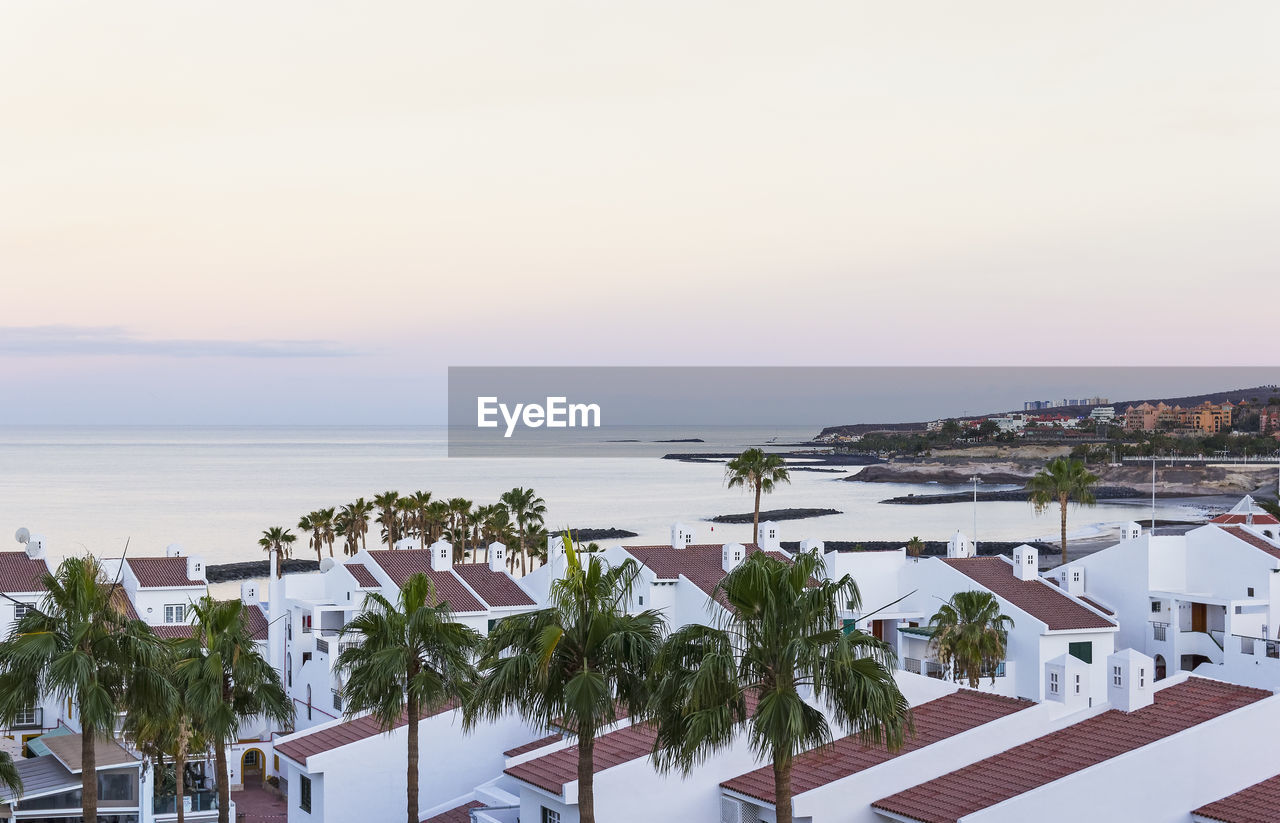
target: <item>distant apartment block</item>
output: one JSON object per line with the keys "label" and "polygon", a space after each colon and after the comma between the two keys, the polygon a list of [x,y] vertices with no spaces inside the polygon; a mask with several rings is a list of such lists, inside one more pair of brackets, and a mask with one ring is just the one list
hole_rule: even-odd
{"label": "distant apartment block", "polygon": [[1137,406],[1127,406],[1124,415],[1124,428],[1128,431],[1148,431],[1163,430],[1213,434],[1223,431],[1232,425],[1234,406],[1230,401],[1219,404],[1207,401],[1195,407],[1169,406],[1163,403],[1152,404],[1145,402]]}
{"label": "distant apartment block", "polygon": [[1087,397],[1083,398],[1064,398],[1052,401],[1048,400],[1038,401],[1024,401],[1024,411],[1037,411],[1051,408],[1083,406],[1099,406],[1109,404],[1109,399],[1105,397]]}

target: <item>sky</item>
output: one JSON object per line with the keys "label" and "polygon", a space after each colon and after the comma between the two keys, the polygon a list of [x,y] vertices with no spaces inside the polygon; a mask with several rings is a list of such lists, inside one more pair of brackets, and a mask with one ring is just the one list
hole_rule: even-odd
{"label": "sky", "polygon": [[1280,49],[1280,7],[1273,0],[1073,3],[673,2],[130,2],[90,4],[15,0],[0,5],[0,297],[0,383],[6,388],[0,423],[442,423],[445,368],[469,365],[1275,365],[1269,322],[1280,293]]}

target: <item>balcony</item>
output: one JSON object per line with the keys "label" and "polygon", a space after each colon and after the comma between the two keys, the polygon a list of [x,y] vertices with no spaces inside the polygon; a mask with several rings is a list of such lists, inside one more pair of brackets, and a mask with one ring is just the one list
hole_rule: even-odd
{"label": "balcony", "polygon": [[923,674],[928,677],[936,679],[945,679],[945,671],[942,665],[936,661],[926,660],[923,661],[916,658],[907,657],[903,659],[903,668],[907,671],[916,674]]}
{"label": "balcony", "polygon": [[[194,812],[217,811],[217,791],[209,790],[203,790],[193,793],[184,795],[184,800],[190,801],[189,805],[184,802],[184,811],[190,813]],[[175,796],[153,797],[153,813],[157,815],[168,815],[177,813]]]}

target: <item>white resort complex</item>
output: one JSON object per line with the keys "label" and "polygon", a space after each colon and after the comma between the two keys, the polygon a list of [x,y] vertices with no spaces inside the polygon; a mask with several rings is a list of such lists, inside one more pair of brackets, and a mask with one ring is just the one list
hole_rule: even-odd
{"label": "white resort complex", "polygon": [[[1155,534],[1131,522],[1115,545],[1042,573],[1037,549],[1023,544],[1006,556],[979,556],[968,537],[956,532],[942,557],[915,557],[906,550],[825,552],[828,576],[850,575],[861,588],[861,609],[842,614],[846,631],[860,630],[883,641],[896,654],[895,680],[912,708],[912,730],[898,750],[864,743],[853,728],[838,730],[833,744],[801,753],[792,763],[792,815],[805,823],[1094,821],[1280,821],[1280,752],[1269,733],[1280,726],[1280,524],[1247,497],[1228,513],[1178,535]],[[278,575],[273,554],[270,577],[241,584],[252,636],[286,688],[296,716],[292,728],[243,727],[227,755],[233,788],[272,783],[286,799],[289,823],[400,820],[405,797],[405,722],[388,731],[370,716],[349,717],[343,710],[344,674],[335,663],[352,638],[343,632],[373,591],[393,600],[410,575],[424,573],[459,621],[485,635],[505,617],[542,608],[567,562],[561,541],[551,540],[546,563],[519,579],[507,572],[507,546],[491,543],[484,563],[455,563],[452,545],[402,540],[391,550],[362,551],[310,573]],[[572,823],[578,820],[578,750],[569,727],[535,727],[514,713],[465,728],[457,704],[431,710],[420,720],[419,817],[435,823]],[[656,732],[648,719],[624,717],[597,735],[594,761],[597,821],[775,821],[773,771],[743,736],[687,773],[662,773],[653,767]],[[716,584],[755,551],[789,561],[777,523],[764,522],[754,543],[699,543],[691,527],[673,525],[669,544],[605,546],[601,554],[612,566],[633,558],[641,568],[628,608],[659,610],[667,631],[698,623],[715,625],[728,606]],[[78,719],[66,701],[42,700],[2,733],[22,778],[23,792],[0,797],[6,819],[44,823],[79,820],[80,747]],[[160,557],[105,558],[102,566],[118,583],[118,606],[165,638],[190,635],[191,604],[209,592],[203,560],[174,544]],[[976,689],[954,681],[931,639],[930,617],[957,592],[988,592],[1011,621],[1004,660],[985,669]],[[127,823],[174,820],[174,797],[158,795],[149,761],[124,738],[97,744],[102,822]],[[0,553],[1,621],[5,630],[44,597],[43,575],[52,569],[44,539],[23,533],[21,549]],[[186,820],[213,820],[217,813],[210,781],[187,789]],[[822,542],[807,539],[792,549],[823,552]]]}

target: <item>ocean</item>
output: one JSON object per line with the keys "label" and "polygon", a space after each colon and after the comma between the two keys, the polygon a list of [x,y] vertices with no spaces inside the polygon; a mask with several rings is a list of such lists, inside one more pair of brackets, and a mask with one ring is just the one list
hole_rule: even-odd
{"label": "ocean", "polygon": [[[0,530],[0,540],[21,526],[46,537],[53,558],[86,551],[118,557],[128,540],[130,555],[157,555],[174,542],[214,564],[263,558],[256,539],[269,526],[295,526],[300,514],[393,489],[403,493],[427,489],[439,497],[464,497],[487,504],[514,486],[532,487],[546,502],[548,527],[619,528],[639,533],[633,541],[665,542],[674,521],[694,525],[698,541],[748,540],[751,526],[706,523],[713,515],[751,511],[751,495],[724,487],[722,464],[660,460],[662,452],[737,451],[752,445],[806,441],[815,428],[640,429],[601,436],[639,441],[615,444],[620,456],[588,458],[448,458],[446,427],[7,427],[0,430]],[[795,471],[791,482],[764,499],[762,508],[833,508],[842,514],[781,523],[782,539],[872,540],[947,539],[955,530],[974,531],[974,509],[970,503],[921,506],[880,505],[885,497],[956,490],[957,486],[841,482],[842,473]],[[976,513],[979,540],[1031,540],[1057,535],[1057,512],[1037,516],[1029,504],[1013,502],[983,502]],[[1070,512],[1071,533],[1086,536],[1109,524],[1150,517],[1149,503],[1109,503]],[[1184,519],[1200,513],[1195,508],[1169,501],[1157,507],[1160,518]],[[704,438],[704,443],[657,443],[653,441],[689,437]],[[304,537],[295,546],[295,557],[310,557]]]}

